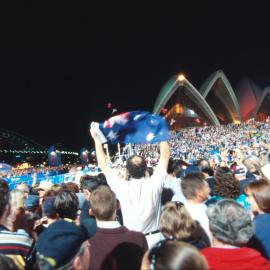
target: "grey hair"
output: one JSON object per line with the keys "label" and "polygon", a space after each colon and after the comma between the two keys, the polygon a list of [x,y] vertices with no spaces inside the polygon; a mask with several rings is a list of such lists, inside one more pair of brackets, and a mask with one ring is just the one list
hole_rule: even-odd
{"label": "grey hair", "polygon": [[207,210],[207,214],[210,222],[210,229],[214,237],[218,240],[224,243],[229,244],[236,246],[241,246],[246,244],[252,236],[253,232],[252,225],[252,221],[248,211],[239,204],[233,200],[229,199],[224,199],[219,201],[214,205],[210,205]]}

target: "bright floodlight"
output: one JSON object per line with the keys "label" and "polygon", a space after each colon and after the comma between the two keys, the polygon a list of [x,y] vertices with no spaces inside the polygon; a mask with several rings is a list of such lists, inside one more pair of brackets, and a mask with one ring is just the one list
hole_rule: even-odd
{"label": "bright floodlight", "polygon": [[181,83],[182,82],[185,80],[185,76],[182,74],[181,73],[178,77],[178,79]]}
{"label": "bright floodlight", "polygon": [[56,154],[56,152],[52,151],[51,154],[53,156],[57,155]]}

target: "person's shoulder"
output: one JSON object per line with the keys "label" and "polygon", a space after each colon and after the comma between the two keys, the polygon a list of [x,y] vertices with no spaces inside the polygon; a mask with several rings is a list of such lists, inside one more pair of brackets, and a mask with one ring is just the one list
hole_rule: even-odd
{"label": "person's shoulder", "polygon": [[14,232],[10,231],[1,231],[0,234],[0,242],[3,242],[7,240],[10,244],[11,242],[16,243],[21,245],[25,245],[30,247],[33,241],[31,237],[26,233],[23,231]]}

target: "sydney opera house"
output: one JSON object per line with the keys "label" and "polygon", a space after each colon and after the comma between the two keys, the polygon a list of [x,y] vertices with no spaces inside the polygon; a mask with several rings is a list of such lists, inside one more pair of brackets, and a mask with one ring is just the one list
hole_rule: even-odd
{"label": "sydney opera house", "polygon": [[163,114],[168,121],[171,129],[177,129],[185,127],[197,126],[216,125],[232,123],[239,123],[247,121],[252,118],[262,121],[265,121],[270,114],[270,87],[262,90],[250,81],[244,81],[235,92],[223,71],[219,70],[208,77],[198,90],[182,75],[174,76],[167,81],[161,90],[155,102],[153,112],[157,114]]}

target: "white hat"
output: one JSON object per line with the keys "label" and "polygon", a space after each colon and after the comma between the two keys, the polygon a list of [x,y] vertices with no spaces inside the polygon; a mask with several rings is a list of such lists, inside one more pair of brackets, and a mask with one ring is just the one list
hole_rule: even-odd
{"label": "white hat", "polygon": [[47,190],[51,189],[52,185],[53,185],[51,181],[43,180],[43,182],[42,180],[37,188],[38,189]]}

